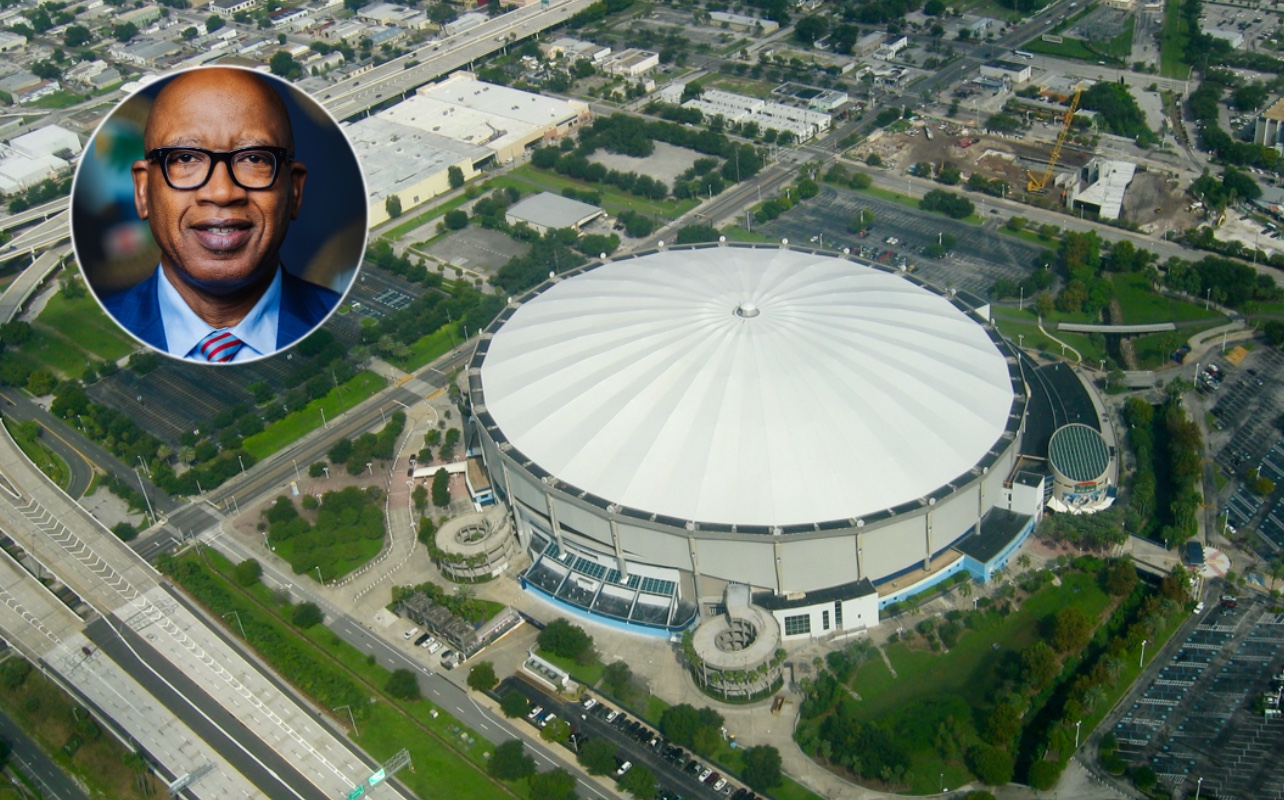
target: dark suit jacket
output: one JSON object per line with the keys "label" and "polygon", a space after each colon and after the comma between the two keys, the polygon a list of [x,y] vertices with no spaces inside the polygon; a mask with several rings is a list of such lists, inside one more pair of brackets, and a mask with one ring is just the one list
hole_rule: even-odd
{"label": "dark suit jacket", "polygon": [[[338,303],[342,296],[332,290],[303,280],[283,269],[277,345],[278,350],[289,346],[306,335],[323,320]],[[168,350],[158,299],[158,272],[154,270],[147,279],[126,290],[103,298],[103,305],[117,322],[142,341],[163,352]]]}

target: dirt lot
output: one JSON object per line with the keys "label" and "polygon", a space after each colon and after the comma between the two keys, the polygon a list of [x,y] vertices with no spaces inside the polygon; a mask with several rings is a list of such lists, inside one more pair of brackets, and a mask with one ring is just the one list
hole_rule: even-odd
{"label": "dirt lot", "polygon": [[640,158],[611,153],[599,149],[590,160],[602,164],[608,168],[624,172],[635,172],[641,175],[649,175],[671,187],[676,177],[691,167],[700,154],[694,151],[662,142],[654,142],[654,150],[651,156]]}
{"label": "dirt lot", "polygon": [[[1028,178],[1028,171],[1041,172],[1045,167],[1051,148],[1047,143],[1032,143],[976,133],[965,127],[932,122],[934,138],[929,141],[921,129],[914,133],[885,133],[858,148],[850,155],[861,161],[871,154],[876,154],[895,172],[904,172],[917,162],[929,162],[936,168],[946,160],[956,165],[965,176],[978,171],[990,180],[1003,179],[1015,190],[1023,190]],[[1137,223],[1147,232],[1183,229],[1195,224],[1181,186],[1161,173],[1138,171],[1125,197],[1125,217]],[[1083,167],[1092,157],[1090,153],[1072,144],[1067,144],[1056,167],[1059,174]],[[966,148],[960,147],[958,142],[965,137],[975,139],[975,143]]]}
{"label": "dirt lot", "polygon": [[421,254],[441,262],[489,277],[512,258],[527,253],[529,245],[514,240],[502,232],[471,226],[435,241],[424,250],[414,249],[414,254]]}

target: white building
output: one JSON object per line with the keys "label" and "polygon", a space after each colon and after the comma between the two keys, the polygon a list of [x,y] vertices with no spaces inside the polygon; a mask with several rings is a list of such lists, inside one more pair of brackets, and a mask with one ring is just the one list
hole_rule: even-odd
{"label": "white building", "polygon": [[600,63],[611,55],[613,49],[608,46],[602,46],[591,42],[563,37],[549,42],[540,44],[539,48],[543,56],[547,59],[564,58],[589,58],[595,63]]}
{"label": "white building", "polygon": [[1135,173],[1136,167],[1132,162],[1094,158],[1076,175],[1069,181],[1068,204],[1071,209],[1082,207],[1096,211],[1102,219],[1118,219],[1121,213],[1125,192]]}
{"label": "white building", "polygon": [[27,44],[25,36],[8,31],[0,31],[0,53],[6,53],[24,50]]}
{"label": "white building", "polygon": [[524,199],[507,209],[505,217],[510,226],[522,222],[541,234],[554,229],[570,229],[578,231],[586,224],[604,215],[604,210],[596,206],[547,192],[543,192]]}
{"label": "white building", "polygon": [[659,63],[658,53],[639,49],[627,49],[608,58],[602,63],[602,67],[607,73],[629,77],[637,77],[657,67]]}
{"label": "white building", "polygon": [[50,125],[15,138],[9,142],[9,147],[16,154],[31,158],[50,156],[65,152],[74,157],[82,152],[82,146],[79,137],[72,131],[57,125]]}
{"label": "white building", "polygon": [[761,35],[769,35],[776,32],[779,28],[779,24],[775,21],[757,17],[722,11],[714,11],[709,13],[711,19],[715,24],[724,25],[729,29],[734,30],[751,32]]}
{"label": "white building", "polygon": [[1003,60],[996,60],[981,64],[980,70],[981,76],[1013,83],[1024,83],[1032,78],[1032,66],[1028,63]]}
{"label": "white building", "polygon": [[798,141],[807,141],[830,128],[832,118],[830,114],[773,102],[720,90],[705,90],[700,97],[682,103],[683,107],[698,109],[708,117],[721,116],[729,122],[756,122],[760,127],[791,132]]}

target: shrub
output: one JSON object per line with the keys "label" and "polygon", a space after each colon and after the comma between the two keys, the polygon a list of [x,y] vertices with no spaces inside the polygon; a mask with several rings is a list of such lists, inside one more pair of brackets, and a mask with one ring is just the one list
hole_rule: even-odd
{"label": "shrub", "polygon": [[238,585],[245,587],[249,587],[258,583],[261,579],[263,570],[261,564],[255,559],[251,558],[238,563],[234,569],[234,579]]}
{"label": "shrub", "polygon": [[291,616],[291,620],[293,624],[301,629],[306,629],[322,623],[324,620],[324,614],[320,608],[314,603],[310,602],[303,602],[296,606],[293,611]]}
{"label": "shrub", "polygon": [[407,669],[402,668],[396,670],[390,674],[385,685],[385,691],[392,697],[403,700],[411,701],[420,699],[421,691],[415,673]]}

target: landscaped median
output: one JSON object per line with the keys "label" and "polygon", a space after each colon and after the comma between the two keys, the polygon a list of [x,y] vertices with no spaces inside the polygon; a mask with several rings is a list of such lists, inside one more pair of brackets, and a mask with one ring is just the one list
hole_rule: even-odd
{"label": "landscaped median", "polygon": [[360,732],[350,737],[376,759],[384,761],[403,748],[408,749],[415,769],[399,771],[396,777],[419,796],[485,800],[503,795],[526,796],[524,786],[497,781],[486,775],[485,764],[492,747],[484,738],[463,726],[426,699],[395,699],[390,693],[395,674],[320,624],[300,631],[286,621],[295,609],[255,579],[249,587],[236,584],[232,562],[206,547],[200,556],[189,554],[176,558],[162,558],[157,565],[216,617],[236,612],[240,626],[228,629],[235,633],[243,629],[247,643],[282,676],[320,706],[330,710],[349,705]]}
{"label": "landscaped median", "polygon": [[308,403],[303,408],[292,411],[283,418],[266,426],[262,431],[243,440],[243,448],[260,461],[323,425],[323,414],[326,421],[335,419],[341,414],[353,408],[386,387],[387,383],[384,378],[369,371],[361,371],[340,387],[336,387],[325,395]]}

